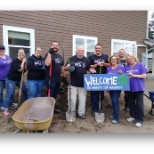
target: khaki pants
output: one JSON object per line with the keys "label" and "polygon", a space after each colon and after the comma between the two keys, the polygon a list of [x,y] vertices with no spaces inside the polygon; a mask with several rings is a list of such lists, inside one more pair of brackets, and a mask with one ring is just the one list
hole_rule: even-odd
{"label": "khaki pants", "polygon": [[[84,115],[85,113],[86,101],[86,97],[87,91],[85,91],[83,87],[80,87],[70,86],[71,90],[71,101],[72,102],[68,101],[68,105],[70,111],[70,103],[71,105],[71,112],[75,111],[76,113],[76,109],[77,95],[78,97],[78,103],[79,101],[78,108],[78,112],[77,110],[78,116]],[[68,99],[69,101],[69,86],[68,88]]]}

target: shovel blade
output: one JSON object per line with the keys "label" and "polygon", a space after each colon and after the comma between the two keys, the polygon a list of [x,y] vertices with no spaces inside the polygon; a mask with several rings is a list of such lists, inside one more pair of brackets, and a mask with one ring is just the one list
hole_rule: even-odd
{"label": "shovel blade", "polygon": [[76,118],[76,116],[75,112],[66,112],[66,120],[69,122],[75,122]]}
{"label": "shovel blade", "polygon": [[96,112],[95,114],[95,118],[96,122],[104,122],[105,118],[105,117],[104,113],[100,113]]}

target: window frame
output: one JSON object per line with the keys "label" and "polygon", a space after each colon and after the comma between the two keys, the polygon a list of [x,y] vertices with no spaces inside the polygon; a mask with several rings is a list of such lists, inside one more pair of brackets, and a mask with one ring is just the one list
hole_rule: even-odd
{"label": "window frame", "polygon": [[[116,54],[118,53],[120,49],[118,50],[117,51],[117,52],[113,52],[114,50],[114,45],[112,45],[116,42],[120,43],[124,43],[124,50],[125,48],[126,43],[134,44],[135,46],[134,52],[133,55],[137,57],[137,42],[135,41],[126,40],[116,39],[111,39],[111,55],[113,55],[113,53],[117,53]],[[126,50],[126,52],[127,52],[127,51]]]}
{"label": "window frame", "polygon": [[72,49],[73,53],[72,51],[72,56],[76,54],[76,46],[75,42],[76,38],[83,39],[84,39],[84,50],[85,48],[84,56],[87,57],[87,53],[86,48],[87,45],[86,40],[88,39],[95,40],[95,44],[97,44],[98,40],[98,38],[97,37],[87,36],[77,35],[73,35],[73,51]]}
{"label": "window frame", "polygon": [[[10,47],[18,47],[25,48],[25,47],[30,49],[30,51],[29,55],[30,55],[34,54],[35,50],[35,31],[34,29],[24,28],[11,26],[3,25],[3,43],[5,46],[5,53],[10,56],[9,46]],[[8,31],[12,31],[24,33],[29,33],[30,35],[30,46],[14,45],[9,45],[8,42]]]}

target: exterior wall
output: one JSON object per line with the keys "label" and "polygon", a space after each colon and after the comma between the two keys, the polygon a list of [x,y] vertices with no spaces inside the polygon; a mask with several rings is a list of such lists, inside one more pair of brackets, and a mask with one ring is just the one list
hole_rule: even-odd
{"label": "exterior wall", "polygon": [[[147,11],[0,11],[0,43],[3,43],[2,32],[2,25],[30,28],[35,29],[35,43],[36,47],[39,46],[43,49],[44,53],[45,53],[49,50],[51,41],[56,40],[59,42],[59,46],[62,47],[63,44],[65,48],[65,60],[72,55],[72,35],[80,35],[98,37],[98,42],[102,44],[104,53],[110,54],[111,46],[111,39],[120,39],[124,40],[137,41],[137,44],[144,44],[142,40],[146,38],[147,15]],[[60,52],[61,54],[61,49]]]}

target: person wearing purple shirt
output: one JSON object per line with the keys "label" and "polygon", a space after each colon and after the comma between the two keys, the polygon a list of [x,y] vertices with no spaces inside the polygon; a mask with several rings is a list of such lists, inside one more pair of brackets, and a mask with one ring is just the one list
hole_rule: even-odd
{"label": "person wearing purple shirt", "polygon": [[[119,120],[119,114],[120,110],[119,107],[120,109],[119,104],[119,99],[121,92],[121,90],[111,90],[110,92],[111,102],[112,100],[113,113],[111,117],[112,121],[112,124],[117,124]],[[119,74],[124,73],[124,67],[118,64],[120,64],[120,61],[118,57],[119,56],[113,55],[111,56],[110,56],[108,61],[109,61],[110,66],[107,69],[107,74]]]}
{"label": "person wearing purple shirt", "polygon": [[3,105],[3,92],[5,85],[5,80],[8,73],[11,67],[12,60],[9,56],[5,54],[5,47],[4,45],[0,45],[0,109],[4,110]]}
{"label": "person wearing purple shirt", "polygon": [[144,119],[144,106],[143,97],[145,89],[145,80],[147,72],[147,70],[143,64],[139,62],[138,62],[137,58],[131,55],[130,55],[128,56],[127,57],[127,63],[128,63],[125,67],[125,72],[128,73],[128,74],[130,78],[130,91],[128,91],[128,101],[130,112],[130,117],[128,118],[127,119],[128,122],[131,122],[136,121],[136,127],[141,127]]}

